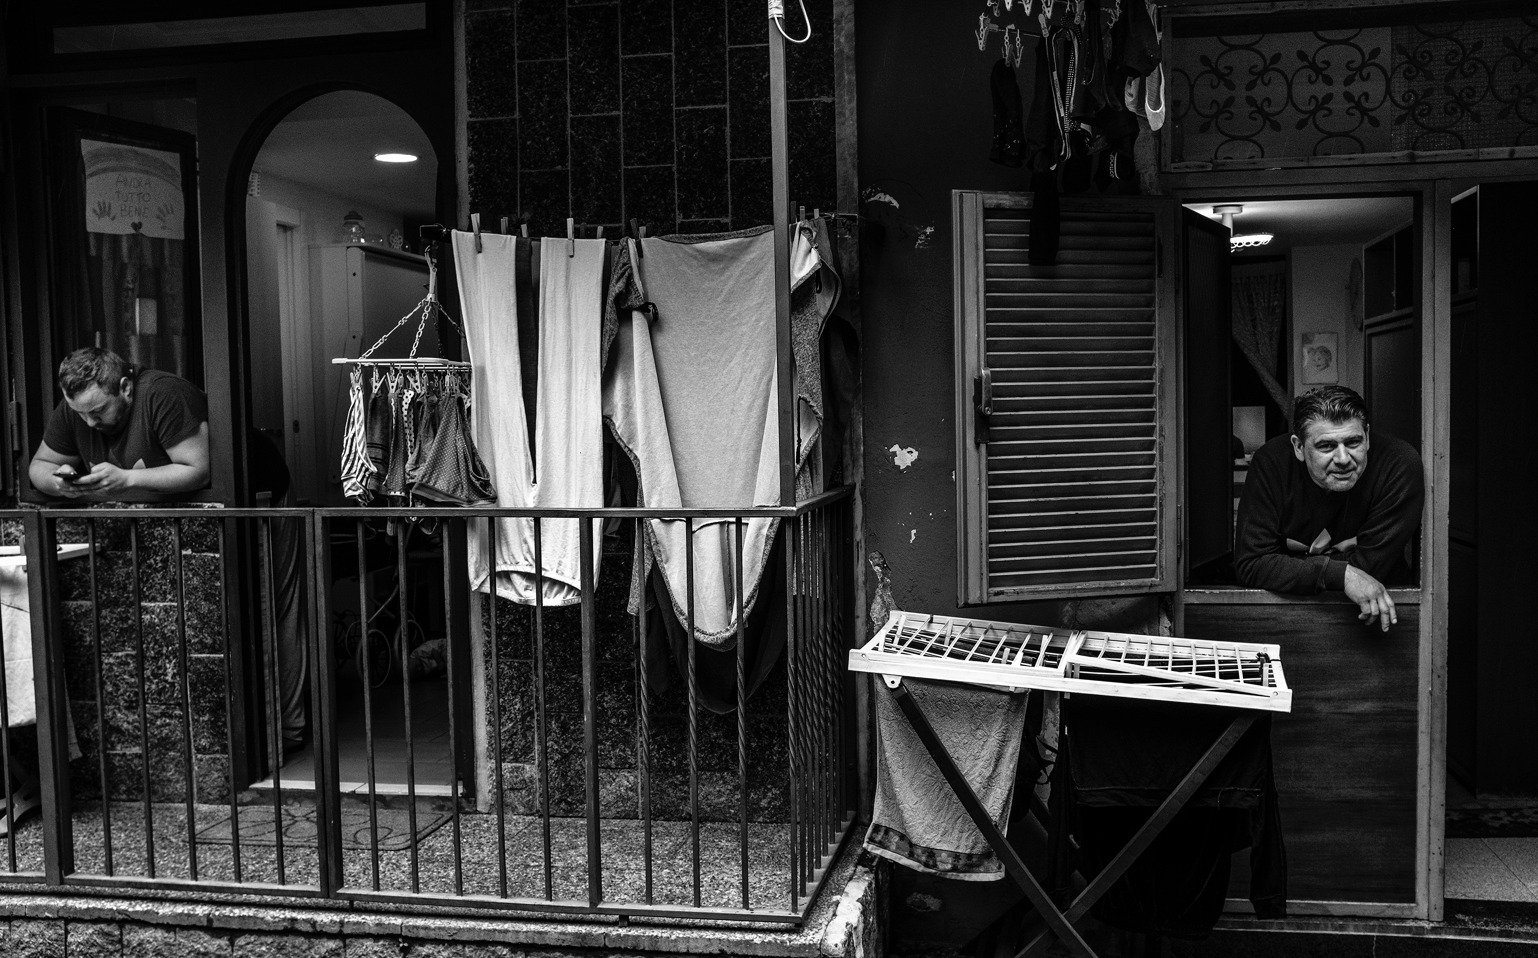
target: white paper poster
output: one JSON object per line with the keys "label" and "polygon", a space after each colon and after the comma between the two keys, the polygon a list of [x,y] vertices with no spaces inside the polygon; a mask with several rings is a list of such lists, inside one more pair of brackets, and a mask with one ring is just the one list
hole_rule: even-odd
{"label": "white paper poster", "polygon": [[151,238],[184,240],[185,207],[179,154],[136,146],[81,139],[86,181],[86,227],[89,232],[124,235],[138,233]]}

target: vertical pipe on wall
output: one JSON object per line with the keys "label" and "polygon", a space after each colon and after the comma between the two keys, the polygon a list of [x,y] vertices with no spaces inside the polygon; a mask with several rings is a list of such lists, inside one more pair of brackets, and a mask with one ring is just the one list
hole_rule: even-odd
{"label": "vertical pipe on wall", "polygon": [[772,189],[772,215],[775,249],[775,290],[777,347],[778,421],[780,452],[780,504],[793,505],[795,497],[795,469],[794,396],[791,372],[793,362],[790,329],[791,304],[788,160],[788,129],[785,48],[785,39],[772,19],[767,24],[769,44]]}

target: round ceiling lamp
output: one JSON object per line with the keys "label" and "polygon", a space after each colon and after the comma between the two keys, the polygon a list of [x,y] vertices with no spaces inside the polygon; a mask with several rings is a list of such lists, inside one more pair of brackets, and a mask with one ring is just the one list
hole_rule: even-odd
{"label": "round ceiling lamp", "polygon": [[1251,234],[1239,234],[1231,236],[1231,250],[1263,246],[1269,244],[1274,237],[1271,233],[1262,232]]}
{"label": "round ceiling lamp", "polygon": [[398,152],[380,152],[373,154],[374,160],[385,163],[409,163],[416,162],[419,158],[417,155],[408,153]]}
{"label": "round ceiling lamp", "polygon": [[1269,244],[1274,238],[1273,233],[1261,232],[1249,234],[1235,234],[1234,217],[1243,213],[1244,207],[1240,204],[1213,205],[1212,212],[1221,219],[1223,225],[1229,229],[1231,238],[1231,251],[1240,249],[1257,247]]}

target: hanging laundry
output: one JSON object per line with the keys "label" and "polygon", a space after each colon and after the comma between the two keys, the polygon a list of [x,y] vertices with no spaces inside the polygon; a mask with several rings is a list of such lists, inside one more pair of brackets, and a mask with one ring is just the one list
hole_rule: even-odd
{"label": "hanging laundry", "polygon": [[363,393],[363,368],[354,366],[350,374],[349,403],[343,438],[340,475],[344,495],[360,504],[366,504],[370,497],[366,482],[372,470],[367,451],[365,399]]}
{"label": "hanging laundry", "polygon": [[[506,508],[595,508],[604,506],[600,364],[605,244],[600,240],[572,240],[573,254],[548,252],[539,259],[538,377],[532,442],[526,411],[519,330],[518,237],[482,233],[478,253],[474,234],[454,232],[453,239],[473,375],[474,436],[498,492],[496,505]],[[540,519],[540,564],[535,565],[535,519],[497,519],[493,546],[485,524],[477,523],[469,541],[471,587],[529,605],[538,600],[551,607],[581,603],[581,519]],[[595,582],[601,557],[601,520],[592,520],[586,533],[592,544],[592,572]]]}
{"label": "hanging laundry", "polygon": [[[639,479],[638,506],[737,508],[778,504],[780,497],[777,357],[773,232],[765,228],[729,234],[629,240],[615,261],[603,340],[615,353],[606,363],[603,391],[604,419],[635,467]],[[754,607],[778,520],[765,517],[746,521],[739,567],[734,522],[728,519],[652,520],[637,523],[637,555],[629,607],[634,615],[645,611],[645,581],[654,560],[661,568],[675,617],[688,623],[691,592],[694,638],[708,645],[729,649],[735,644],[739,601],[745,615]],[[792,289],[800,288],[822,265],[809,227],[792,230]],[[793,324],[813,329],[792,329],[792,344],[816,344],[817,309],[793,311]],[[806,389],[797,398],[817,424],[822,418]],[[815,440],[815,427],[808,426],[805,447],[797,450],[798,468]]]}
{"label": "hanging laundry", "polygon": [[445,376],[438,403],[440,421],[422,465],[421,475],[412,488],[412,495],[431,504],[443,505],[488,506],[497,504],[497,495],[487,470],[472,439],[466,417],[463,387],[457,375],[451,373]]}

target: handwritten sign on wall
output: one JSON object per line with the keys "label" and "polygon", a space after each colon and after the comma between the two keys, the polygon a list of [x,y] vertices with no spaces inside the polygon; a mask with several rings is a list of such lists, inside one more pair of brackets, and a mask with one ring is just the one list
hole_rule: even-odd
{"label": "handwritten sign on wall", "polygon": [[85,225],[89,232],[124,235],[137,233],[152,238],[180,240],[185,238],[185,203],[182,190],[181,157],[175,153],[136,146],[81,139],[86,180]]}

